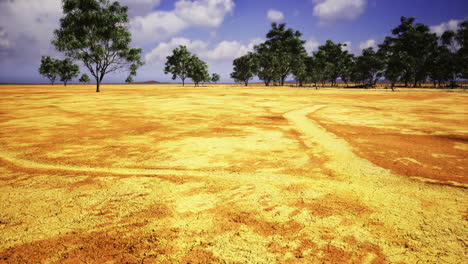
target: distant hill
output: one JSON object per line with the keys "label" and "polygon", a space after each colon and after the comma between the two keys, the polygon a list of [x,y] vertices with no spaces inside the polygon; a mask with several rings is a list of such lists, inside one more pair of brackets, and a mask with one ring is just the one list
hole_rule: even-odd
{"label": "distant hill", "polygon": [[133,84],[160,84],[160,82],[153,80],[148,80],[150,81],[140,82],[136,82]]}

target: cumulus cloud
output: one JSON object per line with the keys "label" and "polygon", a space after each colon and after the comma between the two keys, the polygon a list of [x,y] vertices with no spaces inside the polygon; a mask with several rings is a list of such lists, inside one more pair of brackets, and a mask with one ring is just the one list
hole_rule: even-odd
{"label": "cumulus cloud", "polygon": [[24,0],[17,0],[15,1],[0,1],[0,21],[1,31],[0,35],[1,60],[14,59],[17,61],[34,60],[39,60],[41,55],[53,55],[55,52],[50,42],[53,36],[53,32],[59,25],[59,19],[62,15],[61,8],[61,1],[53,0],[38,0],[34,1]]}
{"label": "cumulus cloud", "polygon": [[122,4],[120,5],[128,6],[128,13],[130,17],[141,16],[149,13],[155,8],[159,6],[161,2],[161,0],[120,0],[118,1]]}
{"label": "cumulus cloud", "polygon": [[7,49],[11,47],[11,45],[10,41],[7,37],[7,35],[3,27],[0,27],[0,48],[5,49]]}
{"label": "cumulus cloud", "polygon": [[271,21],[277,22],[283,20],[284,18],[284,14],[280,11],[272,9],[269,9],[267,13],[267,18]]}
{"label": "cumulus cloud", "polygon": [[342,50],[347,51],[350,53],[352,52],[352,45],[351,41],[346,41],[348,42],[344,42],[342,43],[346,45],[344,46],[342,46]]}
{"label": "cumulus cloud", "polygon": [[145,55],[145,61],[150,64],[160,64],[166,62],[166,57],[172,54],[172,49],[184,44],[191,53],[197,54],[200,58],[209,62],[222,61],[229,61],[246,54],[254,50],[254,46],[263,42],[264,40],[260,38],[251,39],[246,45],[238,41],[222,41],[214,46],[207,42],[199,40],[192,40],[185,38],[173,38],[169,41],[160,43],[153,49]]}
{"label": "cumulus cloud", "polygon": [[370,39],[359,43],[359,49],[362,50],[367,48],[372,47],[375,49],[377,47],[376,42],[374,39]]}
{"label": "cumulus cloud", "polygon": [[232,12],[234,8],[234,2],[231,0],[203,0],[195,1],[181,0],[175,3],[176,8],[174,12],[177,16],[185,21],[189,24],[198,26],[211,27],[216,27],[220,26],[223,21],[226,14]]}
{"label": "cumulus cloud", "polygon": [[350,21],[355,19],[363,13],[366,7],[367,0],[311,0],[315,5],[313,9],[313,15],[318,17],[322,23],[330,23],[342,20]]}
{"label": "cumulus cloud", "polygon": [[132,33],[137,43],[146,43],[166,39],[180,32],[185,29],[198,26],[199,27],[216,28],[220,26],[227,14],[232,12],[234,8],[234,4],[233,0],[204,0],[194,1],[180,0],[175,3],[175,9],[168,11],[155,11],[143,16],[137,16],[130,22]]}
{"label": "cumulus cloud", "polygon": [[430,27],[431,32],[435,33],[440,36],[441,35],[446,31],[449,30],[455,31],[459,28],[459,24],[462,22],[459,20],[455,20],[453,19],[447,22],[437,25],[433,26]]}
{"label": "cumulus cloud", "polygon": [[320,44],[316,39],[312,38],[308,39],[310,40],[307,40],[304,46],[308,54],[310,54],[317,49],[320,45]]}
{"label": "cumulus cloud", "polygon": [[197,40],[193,41],[189,39],[185,38],[174,38],[167,42],[162,42],[158,44],[155,48],[145,55],[145,61],[151,64],[162,63],[166,62],[166,57],[172,54],[172,50],[181,45],[186,46],[189,51],[193,53],[198,53],[206,50],[209,44],[209,43],[203,41]]}
{"label": "cumulus cloud", "polygon": [[159,11],[155,12],[143,17],[138,16],[130,22],[132,34],[134,37],[134,41],[138,43],[143,43],[163,39],[174,35],[189,26],[186,22],[178,17],[174,12]]}

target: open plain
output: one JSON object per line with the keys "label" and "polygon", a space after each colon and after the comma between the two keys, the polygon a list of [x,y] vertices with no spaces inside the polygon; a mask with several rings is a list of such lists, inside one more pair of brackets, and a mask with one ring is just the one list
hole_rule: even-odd
{"label": "open plain", "polygon": [[311,89],[284,87],[243,87],[235,85],[216,85],[199,87],[172,85],[102,85],[102,93],[94,93],[94,86],[4,85],[0,90],[0,263],[461,263],[467,260],[468,229],[468,94],[431,90],[380,90]]}

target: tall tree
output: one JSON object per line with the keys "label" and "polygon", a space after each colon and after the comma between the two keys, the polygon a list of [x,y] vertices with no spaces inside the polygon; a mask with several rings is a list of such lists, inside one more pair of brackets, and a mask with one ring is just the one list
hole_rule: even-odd
{"label": "tall tree", "polygon": [[383,59],[376,53],[372,47],[362,50],[362,55],[356,58],[354,66],[354,80],[352,81],[357,81],[361,83],[366,87],[373,87],[376,83],[379,78],[383,76],[383,72],[385,65]]}
{"label": "tall tree", "polygon": [[271,82],[280,79],[279,74],[277,70],[279,67],[280,62],[280,58],[277,56],[272,48],[267,46],[265,43],[263,43],[256,46],[255,47],[254,59],[256,63],[256,73],[259,79],[264,81],[265,86],[269,86]]}
{"label": "tall tree", "polygon": [[310,80],[309,73],[308,75],[306,62],[308,58],[307,56],[297,56],[295,61],[294,64],[295,64],[292,70],[292,73],[294,77],[300,87],[304,86],[304,84]]}
{"label": "tall tree", "polygon": [[65,52],[66,55],[74,59],[82,61],[96,80],[96,92],[100,92],[100,85],[105,75],[112,72],[126,70],[130,71],[130,75],[136,75],[137,68],[144,64],[140,59],[141,49],[129,47],[131,40],[131,35],[128,29],[128,25],[129,19],[127,15],[127,6],[121,6],[119,2],[112,3],[107,0],[62,0],[64,17],[60,19],[60,28],[55,31],[55,35],[52,42],[59,51]]}
{"label": "tall tree", "polygon": [[302,33],[291,28],[286,29],[286,24],[282,24],[272,23],[271,30],[266,34],[267,39],[264,44],[269,48],[278,59],[279,63],[272,65],[275,67],[274,71],[277,75],[278,80],[280,81],[280,85],[284,85],[285,80],[293,71],[294,67],[298,66],[296,63],[302,58],[307,55],[304,46],[305,41],[300,39]]}
{"label": "tall tree", "polygon": [[211,78],[211,82],[216,83],[220,80],[220,75],[216,74],[218,73],[213,73]]}
{"label": "tall tree", "polygon": [[208,72],[208,68],[206,63],[198,58],[196,55],[192,55],[189,62],[188,75],[188,77],[192,79],[195,84],[195,86],[199,86],[200,81],[201,82],[206,82],[210,81],[210,77]]}
{"label": "tall tree", "polygon": [[167,61],[164,69],[165,74],[172,74],[172,79],[180,78],[184,87],[185,81],[189,74],[189,70],[192,56],[190,52],[188,51],[186,46],[180,45],[179,47],[174,49],[172,55],[167,57]]}
{"label": "tall tree", "polygon": [[84,74],[80,77],[79,82],[82,83],[89,83],[90,81],[90,79],[88,75],[86,74]]}
{"label": "tall tree", "polygon": [[328,39],[325,45],[319,46],[318,51],[314,52],[314,57],[316,58],[317,62],[321,67],[323,72],[322,74],[325,79],[331,82],[331,86],[335,86],[338,78],[342,75],[346,65],[350,57],[348,53],[344,48],[347,45],[339,43],[337,44]]}
{"label": "tall tree", "polygon": [[251,53],[249,53],[245,55],[235,59],[233,62],[233,71],[230,76],[233,79],[237,82],[242,82],[247,86],[248,86],[248,82],[254,77],[256,70],[256,63],[255,56]]}
{"label": "tall tree", "polygon": [[65,83],[63,84],[66,86],[68,82],[79,75],[80,71],[79,72],[79,67],[77,64],[73,64],[73,62],[68,58],[64,59],[66,60],[60,61],[59,66],[59,75],[61,79],[61,81]]}
{"label": "tall tree", "polygon": [[431,63],[435,53],[437,52],[437,37],[434,33],[430,33],[429,27],[420,23],[414,24],[415,18],[411,17],[409,18],[401,17],[400,21],[400,25],[392,30],[393,37],[387,37],[385,45],[389,56],[395,56],[401,59],[400,65],[402,69],[402,74],[401,78],[405,81],[405,87],[411,82],[414,88],[420,83],[426,80],[428,75]]}
{"label": "tall tree", "polygon": [[133,76],[128,76],[126,80],[124,81],[128,84],[130,84],[134,82],[133,78],[131,77]]}
{"label": "tall tree", "polygon": [[439,83],[446,81],[449,81],[452,88],[456,87],[458,78],[468,78],[468,21],[465,21],[460,24],[458,31],[447,31],[442,34],[439,41],[441,45],[438,48],[433,59],[433,63],[430,72],[430,77],[434,82],[434,84]]}
{"label": "tall tree", "polygon": [[52,58],[49,56],[42,56],[41,60],[41,64],[39,69],[39,73],[50,80],[50,81],[53,86],[56,80],[59,75],[59,60]]}

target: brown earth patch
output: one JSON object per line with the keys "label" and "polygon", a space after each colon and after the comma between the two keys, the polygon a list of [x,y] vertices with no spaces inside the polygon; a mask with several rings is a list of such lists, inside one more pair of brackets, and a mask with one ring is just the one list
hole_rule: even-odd
{"label": "brown earth patch", "polygon": [[354,126],[334,124],[321,123],[326,129],[344,139],[350,143],[357,154],[379,166],[389,169],[400,175],[411,177],[421,177],[438,180],[450,185],[450,181],[459,182],[464,184],[468,184],[468,160],[467,152],[463,150],[455,148],[456,143],[466,144],[468,140],[468,135],[449,136],[413,135],[402,134],[387,130],[364,126]]}

